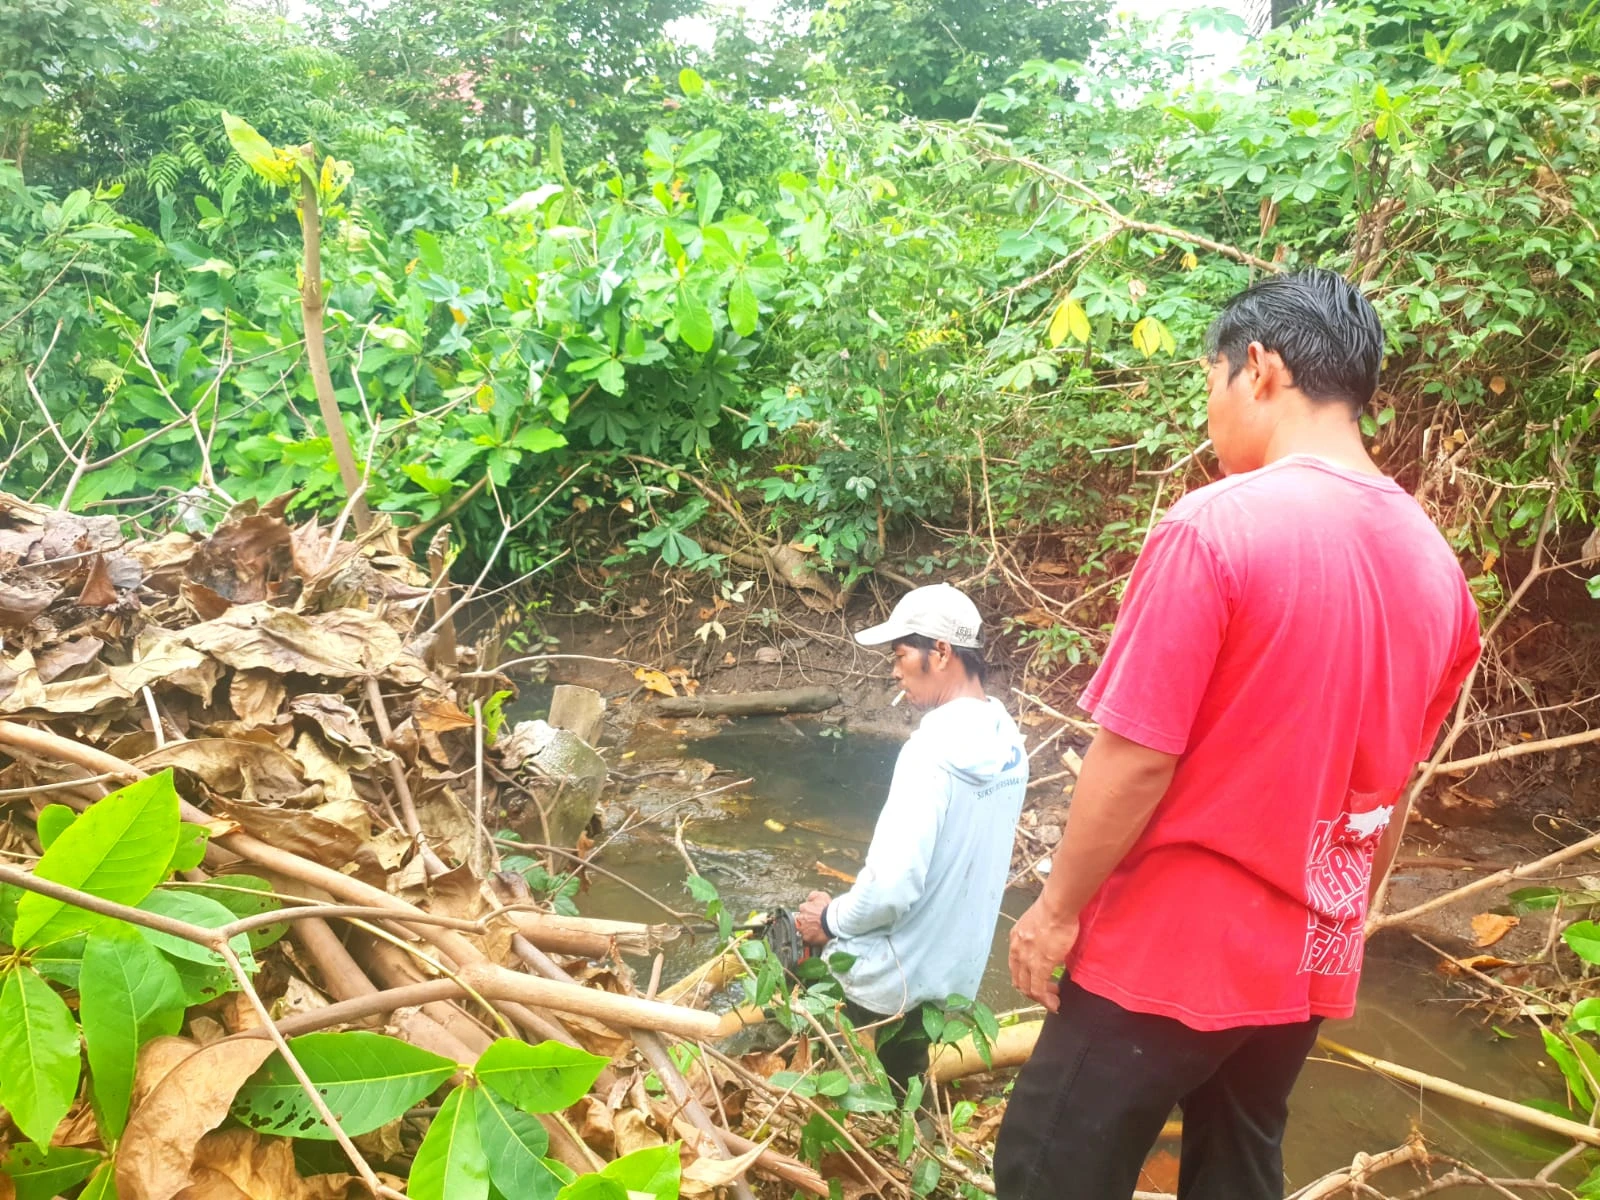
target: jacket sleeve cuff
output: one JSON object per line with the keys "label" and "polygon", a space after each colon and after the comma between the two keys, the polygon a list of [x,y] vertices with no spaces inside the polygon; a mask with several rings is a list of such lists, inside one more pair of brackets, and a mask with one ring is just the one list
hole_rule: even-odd
{"label": "jacket sleeve cuff", "polygon": [[832,906],[832,901],[830,904],[824,907],[820,915],[820,924],[824,933],[829,940],[833,940],[839,936],[835,926],[829,921],[829,912]]}

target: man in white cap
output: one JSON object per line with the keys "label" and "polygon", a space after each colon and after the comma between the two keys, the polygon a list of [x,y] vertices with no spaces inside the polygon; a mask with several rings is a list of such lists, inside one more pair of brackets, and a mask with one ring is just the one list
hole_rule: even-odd
{"label": "man in white cap", "polygon": [[928,1067],[928,1044],[919,1006],[955,995],[975,999],[992,943],[1028,777],[1028,759],[1019,730],[1001,703],[985,694],[981,618],[972,600],[947,583],[913,589],[898,602],[888,620],[854,635],[861,645],[893,645],[893,676],[909,702],[926,713],[899,755],[890,789],[858,881],[841,897],[813,891],[796,916],[803,939],[855,960],[839,977],[852,1020],[859,1025],[907,1018],[878,1030],[878,1053],[887,1073],[901,1086]]}

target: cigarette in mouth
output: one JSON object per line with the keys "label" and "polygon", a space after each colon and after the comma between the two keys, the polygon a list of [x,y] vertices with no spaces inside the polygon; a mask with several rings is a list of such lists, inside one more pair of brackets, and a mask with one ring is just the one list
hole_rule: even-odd
{"label": "cigarette in mouth", "polygon": [[906,695],[905,690],[901,689],[892,700],[889,707],[897,707],[904,699]]}

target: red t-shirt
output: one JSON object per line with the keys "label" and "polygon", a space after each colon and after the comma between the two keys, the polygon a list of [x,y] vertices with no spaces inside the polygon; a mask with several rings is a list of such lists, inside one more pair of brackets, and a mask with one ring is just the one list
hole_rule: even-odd
{"label": "red t-shirt", "polygon": [[1103,727],[1150,748],[1181,756],[1171,784],[1144,833],[1080,915],[1081,932],[1068,964],[1074,982],[1128,1009],[1170,1017],[1201,1030],[1345,1017],[1353,1011],[1363,950],[1367,894],[1377,843],[1414,765],[1425,756],[1479,649],[1478,614],[1455,555],[1416,503],[1392,479],[1345,470],[1298,454],[1188,494],[1154,527],[1133,573],[1106,657],[1080,701]]}

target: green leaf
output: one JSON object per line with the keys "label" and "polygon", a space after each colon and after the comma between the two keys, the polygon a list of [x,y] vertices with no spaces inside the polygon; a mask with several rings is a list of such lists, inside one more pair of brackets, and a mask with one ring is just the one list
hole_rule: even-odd
{"label": "green leaf", "polygon": [[489,1088],[477,1092],[477,1111],[480,1139],[494,1186],[503,1195],[521,1200],[553,1200],[568,1180],[556,1173],[544,1157],[548,1144],[548,1134],[537,1118],[514,1107]]}
{"label": "green leaf", "polygon": [[[116,791],[95,803],[57,837],[35,866],[35,876],[123,904],[137,905],[165,875],[178,839],[179,803],[170,769]],[[45,945],[90,928],[105,919],[34,892],[19,900],[13,943],[20,948]]]}
{"label": "green leaf", "polygon": [[536,1114],[563,1111],[586,1094],[609,1060],[577,1048],[550,1041],[532,1045],[509,1038],[501,1038],[482,1053],[474,1069],[477,1079],[501,1097],[524,1111]]}
{"label": "green leaf", "polygon": [[1591,964],[1600,964],[1600,926],[1590,919],[1571,924],[1563,931],[1562,938],[1580,959]]}
{"label": "green leaf", "polygon": [[1574,1006],[1566,1024],[1566,1029],[1587,1032],[1600,1032],[1600,997],[1588,997],[1577,1002]]}
{"label": "green leaf", "polygon": [[931,1158],[925,1158],[918,1165],[912,1174],[911,1189],[915,1196],[925,1196],[931,1193],[938,1185],[941,1175],[940,1163]]}
{"label": "green leaf", "polygon": [[115,1163],[107,1161],[96,1173],[79,1195],[77,1200],[119,1200],[115,1182]]}
{"label": "green leaf", "polygon": [[[394,1121],[447,1080],[459,1068],[457,1063],[391,1037],[366,1031],[311,1033],[290,1040],[289,1046],[347,1133],[358,1136]],[[232,1110],[239,1121],[260,1132],[325,1141],[333,1141],[334,1133],[325,1126],[281,1056],[275,1055],[238,1092]]]}
{"label": "green leaf", "polygon": [[89,935],[83,956],[79,1007],[94,1096],[103,1130],[113,1139],[120,1137],[127,1120],[138,1048],[152,1037],[178,1033],[184,1014],[184,993],[177,974],[162,954],[131,926],[111,923]]}
{"label": "green leaf", "polygon": [[209,831],[203,826],[187,822],[181,822],[177,844],[171,861],[168,866],[168,873],[191,870],[202,864],[209,842]]}
{"label": "green leaf", "polygon": [[704,161],[714,156],[724,138],[720,132],[713,130],[702,130],[690,136],[678,152],[676,158],[676,165],[680,168]]}
{"label": "green leaf", "polygon": [[445,262],[440,244],[436,236],[426,229],[418,228],[411,232],[416,245],[419,261],[432,273],[442,275],[445,271]]}
{"label": "green leaf", "polygon": [[97,1152],[80,1149],[52,1147],[43,1148],[30,1142],[13,1146],[0,1163],[0,1169],[12,1182],[15,1192],[15,1200],[49,1200],[89,1177],[104,1158]]}
{"label": "green leaf", "polygon": [[1509,894],[1508,899],[1514,911],[1520,914],[1525,914],[1529,912],[1554,909],[1560,901],[1563,894],[1560,888],[1546,886],[1535,886],[1516,890]]}
{"label": "green leaf", "polygon": [[78,813],[68,806],[61,804],[50,804],[41,810],[36,819],[36,831],[42,850],[48,850],[60,834],[77,819]]}
{"label": "green leaf", "polygon": [[675,311],[680,336],[689,347],[699,353],[706,353],[714,344],[715,332],[710,312],[702,302],[681,285],[678,290]]}
{"label": "green leaf", "polygon": [[740,274],[734,281],[729,291],[728,304],[729,322],[734,331],[742,337],[748,337],[756,330],[759,318],[759,306],[754,292],[744,275]]}
{"label": "green leaf", "polygon": [[35,971],[49,981],[69,990],[79,990],[82,961],[86,940],[83,935],[76,935],[29,953],[28,961]]}
{"label": "green leaf", "polygon": [[[228,874],[215,877],[205,883],[175,887],[164,890],[197,895],[215,902],[237,919],[277,911],[283,904],[273,892],[271,883],[262,877],[246,874]],[[272,945],[287,933],[287,923],[278,923],[251,930],[248,935],[250,947],[258,951]]]}
{"label": "green leaf", "polygon": [[686,67],[679,71],[678,81],[681,92],[687,97],[694,98],[700,96],[704,90],[704,82],[699,73],[692,68]]}
{"label": "green leaf", "polygon": [[617,1182],[598,1173],[580,1175],[559,1193],[558,1200],[631,1200],[626,1190]]}
{"label": "green leaf", "polygon": [[719,176],[713,170],[707,169],[701,172],[697,189],[699,223],[703,229],[712,222],[724,196],[724,186]]}
{"label": "green leaf", "polygon": [[8,1110],[17,1128],[31,1141],[46,1146],[76,1096],[81,1069],[77,1026],[67,1005],[45,981],[29,967],[17,967],[8,972],[0,986],[0,1069],[0,1105]]}
{"label": "green leaf", "polygon": [[618,1184],[628,1193],[643,1193],[653,1196],[658,1200],[678,1200],[681,1175],[681,1161],[678,1142],[674,1142],[656,1147],[650,1147],[635,1151],[608,1164],[599,1174]]}
{"label": "green leaf", "polygon": [[490,1182],[489,1168],[480,1139],[477,1117],[477,1089],[457,1086],[449,1095],[431,1123],[413,1162],[407,1189],[409,1200],[488,1200]]}
{"label": "green leaf", "polygon": [[[153,891],[138,905],[142,910],[210,929],[217,929],[232,922],[234,914],[215,900],[193,892],[174,889]],[[142,936],[169,955],[190,962],[213,967],[226,967],[226,960],[208,948],[170,934],[150,929],[141,929]],[[239,933],[229,942],[247,972],[254,972],[255,964],[248,937]]]}
{"label": "green leaf", "polygon": [[1594,1106],[1593,1095],[1588,1081],[1577,1057],[1564,1039],[1547,1028],[1542,1031],[1545,1050],[1561,1071],[1571,1092],[1576,1107],[1582,1111],[1591,1111]]}
{"label": "green leaf", "polygon": [[236,152],[258,175],[270,182],[283,187],[292,179],[292,168],[280,160],[274,147],[250,124],[224,111],[221,117],[227,137]]}

